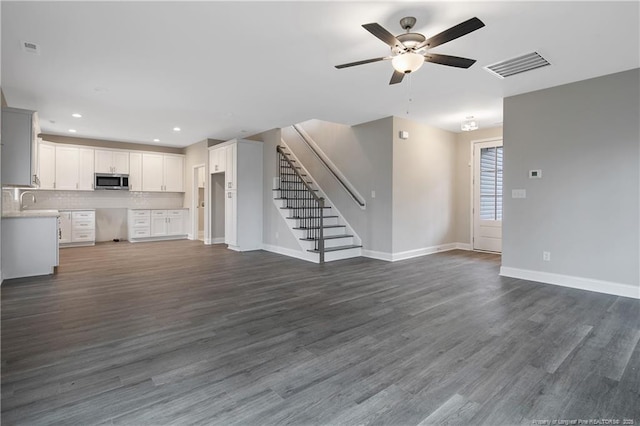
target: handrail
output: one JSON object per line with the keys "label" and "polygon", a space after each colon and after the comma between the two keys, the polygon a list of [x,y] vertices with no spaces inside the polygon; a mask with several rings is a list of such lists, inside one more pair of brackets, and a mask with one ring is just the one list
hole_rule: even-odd
{"label": "handrail", "polygon": [[[313,238],[319,257],[319,263],[324,263],[325,257],[324,224],[324,217],[325,199],[317,195],[314,190],[298,170],[293,162],[287,155],[281,147],[277,145],[276,149],[279,155],[278,164],[278,174],[280,179],[279,190],[282,198],[286,200],[286,206],[301,208],[306,211],[306,215],[297,217],[300,221],[300,229],[306,230],[307,234],[307,238]],[[284,186],[283,174],[283,170],[292,170],[298,182],[288,182]],[[314,207],[306,204],[307,201],[315,202],[318,206]],[[302,191],[307,197],[299,197],[299,191]]]}
{"label": "handrail", "polygon": [[306,144],[314,154],[333,176],[358,205],[362,208],[366,207],[365,201],[364,201],[359,198],[359,194],[354,193],[354,192],[343,180],[339,175],[328,163],[322,156],[318,151],[315,146],[315,142],[310,141],[303,133],[303,132],[295,123],[292,127],[300,137]]}

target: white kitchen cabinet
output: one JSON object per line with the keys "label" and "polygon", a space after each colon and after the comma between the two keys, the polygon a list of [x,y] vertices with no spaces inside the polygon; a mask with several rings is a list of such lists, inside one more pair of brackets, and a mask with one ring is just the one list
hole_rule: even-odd
{"label": "white kitchen cabinet", "polygon": [[38,153],[37,138],[40,131],[38,124],[37,112],[33,111],[14,108],[2,107],[1,127],[2,139],[1,180],[3,186],[37,186],[39,179],[37,175]]}
{"label": "white kitchen cabinet", "polygon": [[7,279],[42,275],[53,274],[54,267],[58,265],[58,221],[57,212],[47,216],[13,217],[3,217],[1,221],[2,249],[2,271],[3,279]]}
{"label": "white kitchen cabinet", "polygon": [[[225,185],[224,200],[212,200],[212,203],[224,202],[225,210],[224,222],[225,236],[225,242],[230,249],[240,251],[260,249],[262,244],[263,178],[263,146],[260,142],[241,140],[231,140],[219,146],[211,147],[209,156],[210,160],[218,158],[218,154],[211,155],[213,151],[224,153],[225,163]],[[213,168],[210,162],[210,172],[214,173]],[[214,229],[215,225],[209,228]]]}
{"label": "white kitchen cabinet", "polygon": [[95,210],[60,210],[59,223],[59,238],[60,248],[95,245]]}
{"label": "white kitchen cabinet", "polygon": [[45,141],[40,141],[39,144],[38,167],[39,189],[54,189],[56,168],[55,167],[55,156],[56,158],[55,149],[56,145]]}
{"label": "white kitchen cabinet", "polygon": [[55,148],[55,179],[54,188],[60,190],[93,190],[94,181],[94,149],[58,144]]}
{"label": "white kitchen cabinet", "polygon": [[142,153],[138,152],[130,152],[129,157],[129,187],[130,191],[142,191]]}
{"label": "white kitchen cabinet", "polygon": [[148,241],[172,239],[182,239],[187,237],[185,230],[185,209],[178,209],[162,210],[153,209],[149,210],[137,209],[131,209],[128,213],[128,233],[130,242]]}
{"label": "white kitchen cabinet", "polygon": [[164,170],[164,190],[168,192],[184,192],[184,156],[164,155],[164,162],[163,166]]}
{"label": "white kitchen cabinet", "polygon": [[60,211],[59,222],[59,244],[65,244],[71,242],[72,232],[72,218],[71,211]]}
{"label": "white kitchen cabinet", "polygon": [[225,206],[225,244],[234,247],[238,245],[237,238],[237,192],[228,190],[226,191]]}
{"label": "white kitchen cabinet", "polygon": [[127,151],[95,149],[95,173],[129,174],[130,169],[129,164],[129,157],[130,153]]}
{"label": "white kitchen cabinet", "polygon": [[236,143],[231,145],[226,148],[226,158],[225,181],[225,190],[233,190],[237,189],[236,185],[237,175],[237,155],[238,143]]}
{"label": "white kitchen cabinet", "polygon": [[209,159],[210,173],[217,173],[225,171],[226,161],[226,147],[222,147],[213,149],[213,146],[209,153]]}
{"label": "white kitchen cabinet", "polygon": [[184,192],[184,155],[149,153],[142,153],[142,190],[152,192]]}

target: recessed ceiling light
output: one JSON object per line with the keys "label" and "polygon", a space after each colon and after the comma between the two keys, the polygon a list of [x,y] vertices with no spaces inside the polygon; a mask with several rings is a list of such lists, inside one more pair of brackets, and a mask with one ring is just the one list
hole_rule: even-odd
{"label": "recessed ceiling light", "polygon": [[78,132],[74,129],[69,129],[69,132],[71,133],[75,133]]}
{"label": "recessed ceiling light", "polygon": [[160,142],[160,139],[156,138],[155,139],[154,137],[153,142]]}
{"label": "recessed ceiling light", "polygon": [[77,118],[82,118],[82,115],[78,113],[74,113],[73,112],[72,117]]}
{"label": "recessed ceiling light", "polygon": [[174,126],[173,131],[177,132],[181,131],[181,128],[179,127],[175,127]]}

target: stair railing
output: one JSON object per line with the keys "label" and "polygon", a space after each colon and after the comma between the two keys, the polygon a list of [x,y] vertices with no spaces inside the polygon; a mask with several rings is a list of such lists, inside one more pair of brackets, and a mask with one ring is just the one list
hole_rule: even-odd
{"label": "stair railing", "polygon": [[299,222],[299,228],[306,230],[307,234],[307,238],[313,240],[315,249],[319,254],[319,262],[324,264],[325,252],[324,229],[324,212],[325,202],[324,198],[317,195],[315,191],[307,182],[293,162],[287,155],[280,146],[277,146],[278,160],[278,166],[277,164],[279,183],[280,197],[285,200],[286,206],[296,210],[295,216]]}
{"label": "stair railing", "polygon": [[320,161],[323,165],[338,182],[343,188],[359,206],[360,208],[365,209],[366,205],[363,197],[359,195],[355,189],[347,182],[345,177],[341,174],[333,164],[320,149],[314,141],[297,125],[293,125],[292,127],[313,153]]}

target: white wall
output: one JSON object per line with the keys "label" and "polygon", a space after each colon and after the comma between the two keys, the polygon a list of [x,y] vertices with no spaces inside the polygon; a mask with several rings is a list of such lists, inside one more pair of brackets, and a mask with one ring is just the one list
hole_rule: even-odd
{"label": "white wall", "polygon": [[[636,297],[640,297],[640,194],[640,139],[638,123],[640,114],[640,72],[636,69],[615,74],[507,98],[504,103],[504,203],[503,274],[523,277],[527,275],[537,280]],[[527,189],[526,199],[511,199],[511,189]],[[542,179],[527,179],[530,169],[542,169]],[[551,251],[551,262],[542,261],[542,251]]]}
{"label": "white wall", "polygon": [[[189,209],[185,223],[186,229],[191,238],[198,239],[198,235],[192,235],[192,226],[194,213],[192,204],[195,197],[196,200],[198,195],[194,193],[193,184],[194,186],[194,171],[192,167],[205,164],[205,176],[208,176],[208,140],[204,140],[189,146],[185,149],[185,174],[184,187],[185,191],[184,195],[183,206]],[[205,235],[207,235],[208,225],[205,220]],[[208,201],[209,200],[205,200],[205,207]]]}

